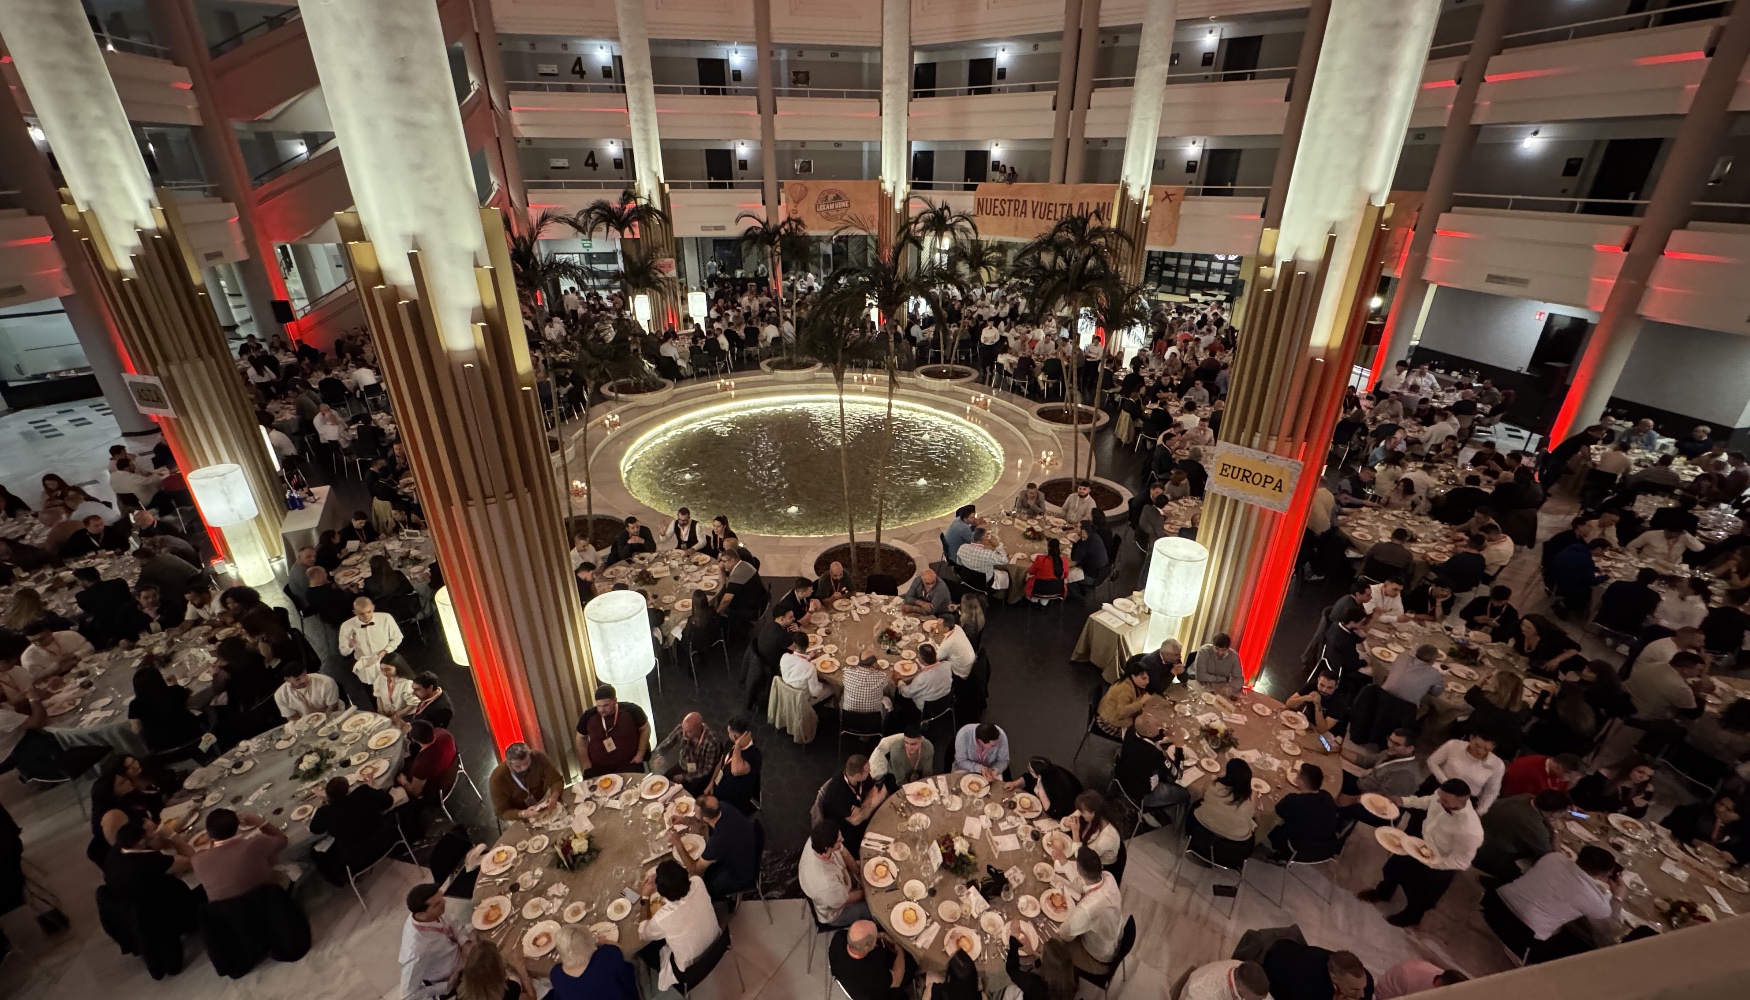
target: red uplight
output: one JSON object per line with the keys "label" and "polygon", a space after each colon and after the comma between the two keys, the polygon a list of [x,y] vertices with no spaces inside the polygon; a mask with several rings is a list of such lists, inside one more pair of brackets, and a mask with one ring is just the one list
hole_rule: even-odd
{"label": "red uplight", "polygon": [[1735,258],[1716,255],[1674,251],[1666,250],[1663,256],[1675,259],[1711,263],[1736,263]]}
{"label": "red uplight", "polygon": [[1456,238],[1478,238],[1478,234],[1452,230],[1436,229],[1435,232],[1437,236]]}
{"label": "red uplight", "polygon": [[1634,65],[1643,66],[1658,65],[1703,60],[1707,58],[1706,52],[1698,50],[1636,58],[1632,61]]}
{"label": "red uplight", "polygon": [[1604,244],[1594,244],[1593,249],[1598,252],[1609,253],[1625,253],[1625,248],[1616,245]]}
{"label": "red uplight", "polygon": [[14,247],[45,244],[52,242],[53,237],[48,235],[43,236],[29,237],[8,241],[4,246]]}
{"label": "red uplight", "polygon": [[1428,90],[1439,89],[1456,88],[1458,84],[1456,80],[1440,80],[1426,82],[1421,85],[1421,89]]}
{"label": "red uplight", "polygon": [[1552,68],[1518,71],[1485,76],[1485,82],[1494,83],[1556,75],[1564,71],[1563,70]]}

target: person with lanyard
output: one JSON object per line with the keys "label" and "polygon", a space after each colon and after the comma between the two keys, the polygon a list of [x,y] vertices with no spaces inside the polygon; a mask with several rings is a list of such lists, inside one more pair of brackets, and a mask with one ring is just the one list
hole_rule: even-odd
{"label": "person with lanyard", "polygon": [[652,752],[670,778],[679,781],[693,796],[701,795],[713,777],[725,753],[723,742],[708,726],[700,713],[692,712],[683,717],[681,721]]}
{"label": "person with lanyard", "polygon": [[410,890],[405,898],[409,915],[403,927],[398,957],[401,968],[400,995],[405,1000],[437,1000],[451,994],[460,976],[466,955],[474,943],[472,929],[467,922],[450,917],[445,912],[445,898],[437,885],[424,882]]}
{"label": "person with lanyard", "polygon": [[528,819],[546,812],[557,804],[565,781],[546,755],[532,749],[525,743],[518,741],[507,746],[504,752],[504,761],[489,778],[489,793],[495,813],[502,821],[511,822]]}
{"label": "person with lanyard", "polygon": [[594,693],[595,711],[586,711],[578,723],[574,739],[578,758],[586,763],[585,777],[642,769],[650,737],[650,723],[642,708],[635,704],[623,704],[618,701],[615,690],[611,685],[601,684]]}

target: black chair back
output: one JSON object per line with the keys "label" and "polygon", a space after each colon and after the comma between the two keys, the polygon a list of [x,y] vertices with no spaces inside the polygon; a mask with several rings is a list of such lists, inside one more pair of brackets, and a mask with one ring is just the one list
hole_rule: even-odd
{"label": "black chair back", "polygon": [[884,596],[898,596],[898,580],[890,574],[870,573],[866,581],[866,588],[869,593]]}
{"label": "black chair back", "polygon": [[199,919],[203,941],[216,973],[231,978],[241,978],[268,956],[282,962],[298,961],[308,952],[311,944],[311,932],[308,918],[287,892],[276,884],[261,887],[235,898],[207,904],[201,908]]}
{"label": "black chair back", "polygon": [[725,927],[716,940],[684,970],[677,965],[672,950],[669,955],[669,962],[676,981],[676,990],[685,996],[702,984],[726,954],[730,946],[730,933]]}
{"label": "black chair back", "polygon": [[1123,875],[1128,863],[1127,850],[1127,844],[1121,841],[1117,856],[1110,865],[1105,866],[1105,870],[1112,874],[1115,882],[1121,884]]}
{"label": "black chair back", "polygon": [[1116,974],[1134,947],[1136,938],[1136,930],[1135,917],[1127,917],[1116,951],[1107,969],[1104,973],[1094,973],[1076,968],[1077,977],[1093,984],[1104,991],[1109,988]]}

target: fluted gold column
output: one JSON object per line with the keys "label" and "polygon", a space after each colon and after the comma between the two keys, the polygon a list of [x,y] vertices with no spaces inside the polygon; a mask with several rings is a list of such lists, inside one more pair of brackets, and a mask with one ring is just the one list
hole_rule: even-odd
{"label": "fluted gold column", "polygon": [[417,250],[406,255],[415,280],[411,290],[392,286],[356,212],[337,216],[410,462],[489,724],[499,745],[524,738],[560,761],[571,756],[571,733],[595,685],[580,608],[565,560],[564,515],[538,403],[535,374],[521,320],[499,213],[489,208],[480,212],[491,265],[474,269],[482,310],[472,328],[472,350],[445,349],[430,302],[428,269]]}

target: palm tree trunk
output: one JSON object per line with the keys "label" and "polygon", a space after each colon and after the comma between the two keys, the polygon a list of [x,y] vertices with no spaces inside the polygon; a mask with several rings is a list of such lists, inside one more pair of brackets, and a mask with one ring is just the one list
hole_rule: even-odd
{"label": "palm tree trunk", "polygon": [[882,453],[878,468],[876,491],[877,503],[874,527],[874,539],[877,560],[881,549],[888,475],[893,441],[893,412],[897,381],[897,358],[894,331],[897,319],[890,317],[888,324],[888,347],[885,366],[888,379]]}
{"label": "palm tree trunk", "polygon": [[[589,402],[591,394],[591,388],[586,381],[584,385],[584,397],[583,401],[584,411],[581,436],[582,448],[583,482],[586,493],[586,522],[585,531],[593,536],[593,500],[594,494],[592,485],[589,437]],[[569,498],[569,482],[566,487]]]}
{"label": "palm tree trunk", "polygon": [[839,460],[841,472],[841,481],[847,521],[847,538],[849,545],[849,578],[855,586],[860,586],[858,551],[852,505],[852,493],[850,481],[844,386],[844,370],[842,365],[834,370],[838,399],[839,448]]}
{"label": "palm tree trunk", "polygon": [[1069,414],[1072,437],[1071,475],[1070,480],[1072,493],[1081,474],[1080,464],[1079,401],[1078,370],[1079,366],[1074,348],[1076,340],[1076,331],[1072,328],[1070,342],[1073,347],[1066,366],[1064,403]]}

